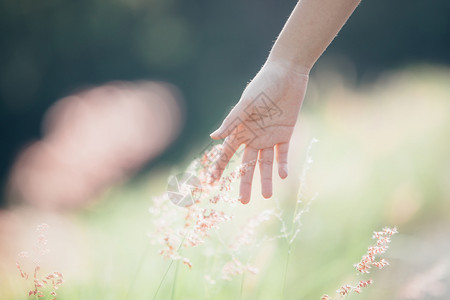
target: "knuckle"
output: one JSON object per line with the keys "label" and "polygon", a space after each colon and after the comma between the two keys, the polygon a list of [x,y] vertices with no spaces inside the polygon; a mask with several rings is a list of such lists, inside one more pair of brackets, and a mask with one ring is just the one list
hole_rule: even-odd
{"label": "knuckle", "polygon": [[259,162],[260,165],[265,166],[271,166],[273,165],[273,161],[271,160],[264,159],[260,159]]}

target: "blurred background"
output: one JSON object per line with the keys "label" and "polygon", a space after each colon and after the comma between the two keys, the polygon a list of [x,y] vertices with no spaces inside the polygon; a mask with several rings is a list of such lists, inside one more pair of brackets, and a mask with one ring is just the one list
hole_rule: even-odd
{"label": "blurred background", "polygon": [[[144,238],[152,220],[146,212],[152,197],[165,191],[168,176],[181,170],[209,144],[209,133],[218,126],[246,85],[263,64],[272,44],[297,1],[180,1],[180,0],[0,1],[0,276],[5,276],[0,299],[20,299],[22,285],[16,282],[15,254],[32,242],[33,226],[44,221],[53,226],[55,263],[73,277],[71,287],[63,299],[113,299],[129,288],[123,277],[111,275],[122,268],[111,262],[130,260],[122,273],[132,274],[147,240]],[[302,293],[290,293],[292,299],[312,299],[320,296],[320,290],[331,294],[341,284],[338,279],[351,274],[351,265],[359,259],[370,242],[370,232],[385,225],[399,225],[402,236],[392,254],[397,266],[378,279],[386,284],[365,299],[448,299],[449,201],[450,200],[450,1],[363,1],[313,70],[306,100],[300,116],[297,138],[291,154],[292,162],[302,158],[309,140],[315,136],[321,141],[315,158],[318,162],[311,175],[311,186],[321,194],[309,220],[304,221],[304,240],[300,240],[295,256],[300,263],[302,257],[316,254],[320,244],[320,254],[303,266],[305,273],[288,275],[288,289],[302,288]],[[289,181],[275,183],[287,211],[291,208],[289,193],[295,196],[296,177],[301,171],[301,163],[293,164]],[[264,290],[264,281],[251,281],[244,299],[275,299],[278,291]],[[189,295],[178,299],[197,299],[195,290],[184,287]],[[403,286],[392,286],[394,278],[405,277]],[[409,279],[414,286],[425,285],[410,296]],[[419,274],[435,279],[424,285]],[[140,288],[147,282],[136,283],[136,295],[140,299]],[[333,249],[341,249],[342,259],[337,261]],[[93,280],[98,274],[110,274],[94,284]],[[253,203],[258,203],[258,187],[256,184]],[[284,255],[275,255],[274,262],[283,261]],[[120,242],[126,237],[130,239],[127,247]],[[344,264],[350,272],[339,273]],[[252,204],[244,209],[252,210],[257,204]],[[225,293],[224,300],[235,296]]]}

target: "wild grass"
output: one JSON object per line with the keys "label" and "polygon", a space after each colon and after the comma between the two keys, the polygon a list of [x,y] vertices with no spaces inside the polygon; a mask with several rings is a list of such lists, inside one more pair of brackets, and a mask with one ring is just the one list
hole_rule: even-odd
{"label": "wild grass", "polygon": [[[58,299],[230,299],[319,299],[325,293],[336,298],[333,291],[349,282],[359,282],[353,266],[366,251],[372,231],[387,226],[399,225],[401,232],[393,241],[385,257],[392,264],[383,271],[371,273],[374,284],[365,288],[360,295],[352,294],[350,299],[425,299],[432,293],[425,288],[414,294],[418,297],[405,296],[404,288],[419,274],[429,272],[432,265],[445,266],[450,247],[447,242],[450,206],[450,138],[450,101],[449,69],[423,66],[385,75],[377,82],[357,89],[344,79],[337,77],[332,86],[323,89],[325,83],[314,77],[292,143],[290,157],[290,176],[285,180],[275,179],[273,199],[264,200],[258,195],[260,186],[255,184],[252,201],[246,206],[236,204],[225,209],[234,217],[229,222],[230,227],[218,229],[207,237],[215,242],[182,249],[180,256],[188,258],[192,266],[162,259],[159,253],[162,244],[152,245],[146,233],[153,232],[155,218],[148,212],[153,197],[165,193],[168,177],[184,170],[161,165],[146,175],[109,191],[98,204],[75,216],[62,216],[79,228],[73,243],[64,246],[76,249],[84,264],[76,266],[61,262],[58,267],[66,280],[58,292]],[[321,140],[313,149],[314,162],[308,172],[306,190],[310,199],[317,191],[319,195],[310,205],[309,213],[301,215],[300,233],[291,243],[282,238],[266,239],[280,234],[279,216],[287,224],[291,224],[297,202],[297,193],[309,142],[314,136]],[[2,275],[7,274],[0,284],[0,299],[27,299],[28,287],[21,281],[20,274],[6,263],[2,263]],[[251,243],[232,255],[228,250],[230,240],[244,234],[250,220],[258,220],[265,211],[272,211],[271,219],[259,222],[255,235],[265,243]],[[434,299],[448,299],[449,274],[444,270],[429,285],[445,288],[435,289]],[[54,256],[66,256],[56,239],[48,241]],[[230,262],[228,270],[234,275],[223,279],[222,269]],[[233,255],[242,263],[233,265]],[[190,157],[198,155],[194,149]],[[175,211],[183,209],[173,205]]]}

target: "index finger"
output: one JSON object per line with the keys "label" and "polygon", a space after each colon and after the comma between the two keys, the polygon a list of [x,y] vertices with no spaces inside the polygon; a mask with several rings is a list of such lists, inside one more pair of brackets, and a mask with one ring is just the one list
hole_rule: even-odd
{"label": "index finger", "polygon": [[239,148],[240,144],[237,139],[233,138],[233,136],[228,136],[223,143],[223,147],[218,157],[209,170],[210,180],[215,181],[219,180],[226,166],[229,162],[236,151]]}

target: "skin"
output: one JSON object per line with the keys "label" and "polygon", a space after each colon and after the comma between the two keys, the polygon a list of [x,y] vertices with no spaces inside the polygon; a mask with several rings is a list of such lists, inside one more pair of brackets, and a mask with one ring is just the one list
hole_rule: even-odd
{"label": "skin", "polygon": [[359,3],[359,0],[301,0],[297,4],[276,41],[266,62],[244,91],[240,99],[216,131],[211,134],[211,139],[224,139],[222,151],[210,170],[211,180],[219,180],[229,161],[241,144],[245,146],[241,162],[249,167],[241,178],[240,189],[240,201],[245,204],[250,201],[252,181],[256,163],[258,163],[261,175],[262,196],[269,199],[272,195],[272,173],[274,157],[277,162],[279,176],[284,179],[288,176],[287,161],[289,144],[306,91],[310,70],[342,27]]}

